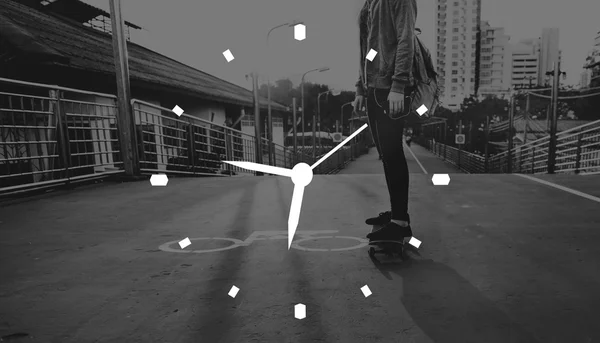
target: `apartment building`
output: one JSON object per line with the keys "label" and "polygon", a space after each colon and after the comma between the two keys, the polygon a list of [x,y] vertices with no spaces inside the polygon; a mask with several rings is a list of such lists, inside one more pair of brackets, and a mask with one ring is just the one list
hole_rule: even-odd
{"label": "apartment building", "polygon": [[528,88],[539,84],[540,82],[539,68],[540,62],[540,56],[541,38],[535,38],[520,41],[516,44],[512,45],[512,62],[511,83],[513,87],[518,89],[523,88]]}
{"label": "apartment building", "polygon": [[442,95],[442,105],[456,112],[465,98],[477,93],[479,85],[479,67],[481,0],[436,0],[436,6],[437,70],[440,78],[439,82]]}
{"label": "apartment building", "polygon": [[560,62],[562,55],[559,49],[559,28],[544,28],[540,39],[538,71],[538,85],[548,85],[549,80],[545,73],[553,70],[555,61],[558,59],[560,64]]}
{"label": "apartment building", "polygon": [[478,95],[480,99],[491,96],[496,97],[506,97],[509,93],[512,83],[511,77],[512,57],[512,51],[509,43],[510,37],[505,34],[504,28],[491,27],[487,21],[482,21],[481,26],[480,75]]}

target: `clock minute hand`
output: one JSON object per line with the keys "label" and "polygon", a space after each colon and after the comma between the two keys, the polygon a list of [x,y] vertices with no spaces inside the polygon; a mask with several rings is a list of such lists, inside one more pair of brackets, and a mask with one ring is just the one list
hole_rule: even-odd
{"label": "clock minute hand", "polygon": [[299,218],[301,210],[303,197],[305,186],[301,184],[295,184],[291,203],[288,221],[288,251],[291,247],[291,244],[293,240],[299,222]]}
{"label": "clock minute hand", "polygon": [[369,126],[367,125],[369,124],[364,124],[364,125],[353,133],[347,138],[330,151],[324,156],[311,166],[311,169],[313,169],[324,161],[329,157],[336,151],[338,150],[347,143],[351,140],[362,131]]}
{"label": "clock minute hand", "polygon": [[223,162],[242,168],[259,172],[262,172],[268,174],[272,174],[281,176],[292,177],[292,170],[290,169],[283,168],[251,162],[239,161],[223,161]]}

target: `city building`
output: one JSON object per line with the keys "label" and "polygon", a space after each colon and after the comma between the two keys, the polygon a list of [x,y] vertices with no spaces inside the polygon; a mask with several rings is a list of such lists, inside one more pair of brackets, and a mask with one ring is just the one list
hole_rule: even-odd
{"label": "city building", "polygon": [[540,54],[540,47],[541,43],[539,38],[523,40],[513,45],[512,46],[512,60],[511,83],[515,89],[528,88],[538,85],[540,82],[539,68]]}
{"label": "city building", "polygon": [[477,94],[479,85],[479,67],[481,0],[436,0],[436,6],[437,70],[440,78],[439,83],[442,96],[442,106],[454,111],[459,110],[461,104],[465,98]]}
{"label": "city building", "polygon": [[590,77],[589,78],[589,87],[595,87],[600,86],[600,31],[598,31],[594,41],[594,45],[593,49],[586,59],[586,63],[584,66],[589,73]]}
{"label": "city building", "polygon": [[538,85],[544,86],[548,84],[549,80],[546,76],[546,72],[552,71],[554,68],[554,62],[558,59],[560,64],[561,54],[559,47],[559,28],[543,28],[540,40],[540,45],[538,69]]}
{"label": "city building", "polygon": [[591,76],[591,70],[587,69],[586,69],[581,73],[580,78],[579,87],[582,89],[587,88],[589,87]]}
{"label": "city building", "polygon": [[511,75],[512,58],[511,53],[511,47],[509,44],[510,37],[504,33],[504,28],[492,28],[486,20],[481,23],[480,74],[478,95],[480,99],[491,96],[494,97],[504,97],[509,94],[509,90],[512,84]]}

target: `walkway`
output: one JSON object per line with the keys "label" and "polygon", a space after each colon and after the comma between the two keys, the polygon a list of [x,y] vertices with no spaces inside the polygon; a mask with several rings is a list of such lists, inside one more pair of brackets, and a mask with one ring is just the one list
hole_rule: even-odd
{"label": "walkway", "polygon": [[[422,174],[426,173],[431,175],[438,174],[463,173],[459,169],[441,159],[417,144],[411,144],[411,146],[404,145],[404,150],[410,173]],[[383,169],[376,147],[370,149],[369,153],[358,158],[341,171],[339,174],[383,174]]]}
{"label": "walkway", "polygon": [[[293,184],[287,178],[273,177],[206,178],[202,179],[173,178],[166,187],[152,187],[146,182],[90,186],[0,207],[0,268],[0,336],[23,333],[30,335],[12,342],[244,342],[458,342],[462,343],[551,342],[596,342],[600,340],[600,262],[600,202],[515,175],[469,175],[454,173],[449,186],[432,186],[431,174],[442,171],[415,146],[413,150],[429,173],[426,176],[412,165],[411,208],[415,237],[422,241],[420,256],[412,251],[407,262],[380,256],[377,264],[369,258],[363,239],[369,228],[363,224],[364,219],[388,207],[383,177],[366,173],[316,176],[306,190],[299,227],[292,250],[287,249],[286,224]],[[372,153],[345,171],[358,170],[359,164],[378,166]],[[581,184],[600,184],[600,176],[573,176]],[[294,304],[306,304],[306,319],[294,319]],[[182,250],[177,242],[189,236],[192,245]],[[227,295],[233,285],[241,289],[234,299]],[[360,288],[367,285],[372,294],[365,298]],[[222,250],[233,243],[234,249]]]}

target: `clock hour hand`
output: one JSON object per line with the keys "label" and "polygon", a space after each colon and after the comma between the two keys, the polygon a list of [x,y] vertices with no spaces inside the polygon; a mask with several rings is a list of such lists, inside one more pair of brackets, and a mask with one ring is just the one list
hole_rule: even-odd
{"label": "clock hour hand", "polygon": [[239,161],[223,161],[223,162],[245,169],[251,170],[268,174],[272,174],[281,176],[292,177],[292,170],[290,169],[283,168],[251,162]]}

